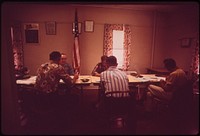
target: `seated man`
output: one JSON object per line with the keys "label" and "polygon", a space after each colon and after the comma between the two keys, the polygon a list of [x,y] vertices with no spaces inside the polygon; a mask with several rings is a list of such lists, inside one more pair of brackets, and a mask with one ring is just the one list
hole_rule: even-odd
{"label": "seated man", "polygon": [[35,86],[38,90],[39,91],[46,93],[53,93],[58,91],[57,89],[60,79],[62,79],[67,85],[72,86],[74,82],[75,83],[78,78],[78,74],[75,74],[73,79],[69,76],[61,65],[59,65],[60,59],[61,59],[61,55],[60,52],[55,51],[50,54],[50,62],[43,64],[38,68],[36,82]]}
{"label": "seated man", "polygon": [[[108,69],[106,71],[102,72],[100,76],[100,80],[104,85],[105,89],[105,93],[109,92],[118,91],[129,91],[128,78],[125,72],[122,71],[117,68],[118,62],[117,64],[117,60],[115,56],[110,56],[109,58],[108,56],[106,63],[107,61]],[[112,96],[116,97],[122,97],[120,96],[119,96],[115,94],[115,95]],[[128,94],[126,93],[122,96],[128,96]],[[109,94],[108,98],[110,96]]]}
{"label": "seated man", "polygon": [[169,102],[172,98],[174,92],[176,91],[187,82],[187,77],[184,71],[178,67],[177,68],[176,63],[174,59],[168,58],[163,61],[165,67],[170,73],[168,77],[166,77],[166,81],[162,80],[160,82],[160,86],[153,85],[149,85],[148,88],[149,92],[147,92],[147,98],[145,103],[145,107],[147,112],[151,112],[153,108],[154,105],[153,104],[152,98],[155,97],[156,97],[162,100],[167,101]]}
{"label": "seated man", "polygon": [[105,71],[108,67],[107,68],[106,61],[107,57],[108,56],[104,55],[102,56],[101,57],[101,62],[100,62],[97,64],[96,65],[93,70],[92,72],[92,76],[100,76],[101,72]]}
{"label": "seated man", "polygon": [[[60,52],[54,51],[50,53],[50,62],[45,63],[40,66],[37,71],[37,74],[35,87],[38,93],[42,95],[43,96],[49,96],[47,97],[43,97],[46,98],[46,103],[51,103],[53,104],[52,105],[59,104],[55,102],[55,100],[60,92],[62,92],[63,91],[58,88],[60,80],[61,78],[68,87],[68,90],[66,91],[70,91],[71,88],[78,78],[79,77],[78,74],[74,74],[74,78],[72,79],[66,72],[63,67],[59,64],[61,57],[61,56]],[[60,102],[61,100],[58,100],[61,98],[60,96],[57,100]],[[70,97],[67,98],[71,98],[71,95]],[[51,104],[47,104],[50,105],[51,105]]]}
{"label": "seated man", "polygon": [[60,64],[63,66],[65,71],[66,71],[66,73],[70,75],[74,75],[74,70],[70,64],[68,63],[67,62],[67,57],[65,53],[61,53],[61,59]]}
{"label": "seated man", "polygon": [[[127,74],[123,71],[119,70],[117,67],[118,63],[117,62],[117,58],[114,56],[109,56],[106,61],[108,66],[107,70],[101,73],[100,77],[100,81],[103,85],[104,89],[103,90],[105,91],[103,97],[101,97],[105,99],[100,99],[100,103],[99,104],[95,106],[97,107],[105,109],[106,113],[105,115],[106,115],[111,122],[114,121],[118,121],[123,124],[127,124],[128,128],[129,128],[129,126],[131,131],[133,124],[131,123],[135,122],[134,119],[135,103],[134,98],[133,100],[130,93],[129,95],[129,82]],[[112,92],[111,94],[109,93]]]}

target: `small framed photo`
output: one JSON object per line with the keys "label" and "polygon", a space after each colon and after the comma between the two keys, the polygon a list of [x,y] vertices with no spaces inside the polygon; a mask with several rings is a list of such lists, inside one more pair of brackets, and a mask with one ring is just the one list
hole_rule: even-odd
{"label": "small framed photo", "polygon": [[[82,23],[80,21],[78,24],[78,31],[80,35],[81,33],[82,27]],[[75,23],[73,21],[72,28],[72,33],[75,34]]]}
{"label": "small framed photo", "polygon": [[39,42],[39,24],[37,23],[25,23],[24,26],[24,31],[25,39],[25,43],[34,43],[38,44]]}
{"label": "small framed photo", "polygon": [[54,21],[50,21],[52,22],[45,22],[46,32],[47,35],[56,35],[56,22]]}
{"label": "small framed photo", "polygon": [[181,41],[181,47],[186,48],[186,47],[190,47],[191,42],[191,38],[182,38]]}
{"label": "small framed photo", "polygon": [[86,21],[85,22],[85,32],[93,32],[94,30],[94,21],[88,20]]}

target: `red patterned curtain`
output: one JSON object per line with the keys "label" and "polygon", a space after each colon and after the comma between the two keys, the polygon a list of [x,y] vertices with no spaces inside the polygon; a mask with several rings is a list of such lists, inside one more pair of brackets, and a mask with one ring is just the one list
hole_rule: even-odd
{"label": "red patterned curtain", "polygon": [[194,50],[193,55],[192,61],[190,69],[190,77],[193,81],[194,82],[193,87],[194,94],[195,93],[199,93],[199,42],[197,39]]}
{"label": "red patterned curtain", "polygon": [[11,33],[12,43],[13,49],[14,61],[14,65],[16,70],[20,70],[23,66],[24,65],[23,61],[24,63],[23,58],[23,47],[22,36],[21,29],[21,25],[13,25],[11,28]]}
{"label": "red patterned curtain", "polygon": [[124,26],[121,24],[105,24],[104,27],[104,41],[103,54],[109,56],[113,54],[113,30],[121,30],[121,32],[124,28],[124,55],[123,53],[124,61],[123,68],[121,69],[126,70],[128,70],[130,61],[130,54],[131,38],[131,29],[129,25],[124,25]]}
{"label": "red patterned curtain", "polygon": [[131,29],[130,25],[125,25],[124,28],[125,28],[124,33],[125,31],[124,36],[124,65],[123,70],[127,70],[126,71],[129,69],[130,63],[130,54],[131,40]]}
{"label": "red patterned curtain", "polygon": [[113,30],[123,30],[123,25],[117,24],[105,24],[104,27],[104,47],[103,51],[104,55],[105,55],[109,56],[113,54],[112,50],[113,46]]}

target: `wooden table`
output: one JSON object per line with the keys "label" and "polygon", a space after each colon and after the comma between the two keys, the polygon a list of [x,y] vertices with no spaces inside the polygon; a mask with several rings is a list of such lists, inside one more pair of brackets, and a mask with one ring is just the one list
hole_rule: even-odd
{"label": "wooden table", "polygon": [[[129,80],[129,84],[130,88],[132,87],[136,87],[137,89],[138,94],[140,94],[141,90],[142,89],[146,88],[146,86],[150,83],[155,84],[159,83],[161,79],[165,80],[165,77],[159,77],[154,74],[141,74],[139,78],[138,76],[127,75]],[[92,86],[96,86],[99,91],[100,91],[99,84],[100,86],[100,77],[88,75],[80,75],[75,84],[76,87],[80,89],[81,96],[83,96],[83,93],[84,87]],[[26,87],[29,86],[33,87],[35,83],[36,77],[37,76],[31,76],[30,78],[26,79],[22,79],[16,80],[17,85],[21,87],[26,86]],[[90,80],[88,82],[84,82],[80,79],[86,79],[86,78]],[[61,84],[64,83],[61,79],[60,82]],[[71,76],[72,78],[74,77],[72,76]]]}
{"label": "wooden table", "polygon": [[[141,77],[134,76],[130,75],[127,75],[129,80],[129,84],[135,84],[149,82],[160,82],[161,79],[165,80],[165,77],[161,77],[155,75],[157,74],[141,74]],[[92,85],[90,84],[96,85],[100,84],[100,77],[88,75],[83,75],[79,76],[79,80],[78,78],[75,84],[76,85]],[[24,79],[20,79],[16,80],[17,85],[34,85],[36,80],[36,76],[31,76],[30,78]],[[80,79],[84,79],[86,78],[90,80],[88,82],[84,82]],[[60,83],[64,83],[61,79],[60,82]],[[72,76],[71,76],[72,78],[74,77]]]}

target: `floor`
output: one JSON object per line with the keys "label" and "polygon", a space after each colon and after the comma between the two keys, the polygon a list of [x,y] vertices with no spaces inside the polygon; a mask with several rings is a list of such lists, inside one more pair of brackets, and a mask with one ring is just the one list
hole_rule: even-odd
{"label": "floor", "polygon": [[190,112],[190,117],[178,120],[177,118],[171,118],[168,113],[164,111],[158,112],[151,114],[146,114],[144,111],[144,107],[142,101],[137,101],[133,115],[134,117],[129,124],[121,119],[110,121],[98,110],[95,107],[97,100],[97,90],[84,90],[82,98],[78,106],[70,107],[63,107],[63,110],[56,113],[50,113],[46,114],[41,113],[38,115],[35,114],[29,115],[24,114],[24,119],[22,125],[22,130],[23,134],[28,135],[121,135],[125,134],[132,135],[177,135],[194,135],[199,133],[199,95],[194,95],[194,104]]}

